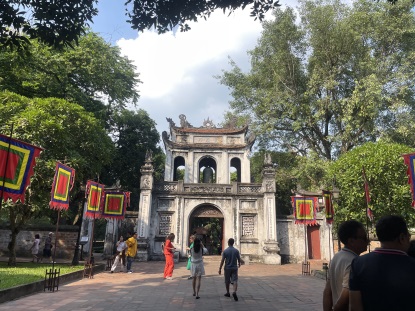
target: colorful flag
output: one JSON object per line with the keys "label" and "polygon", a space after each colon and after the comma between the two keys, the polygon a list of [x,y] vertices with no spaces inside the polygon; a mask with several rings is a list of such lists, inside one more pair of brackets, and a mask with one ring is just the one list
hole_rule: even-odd
{"label": "colorful flag", "polygon": [[129,205],[130,192],[114,191],[105,191],[105,197],[102,215],[103,218],[123,219],[125,215],[125,211],[128,204]]}
{"label": "colorful flag", "polygon": [[295,224],[317,225],[316,216],[316,208],[318,204],[317,197],[300,197],[294,196],[296,197],[292,197],[292,202],[294,209]]}
{"label": "colorful flag", "polygon": [[412,207],[415,207],[415,191],[414,187],[415,175],[415,153],[411,153],[413,154],[403,154],[404,162],[407,166],[408,184],[410,184],[410,188],[412,196]]}
{"label": "colorful flag", "polygon": [[101,211],[100,207],[104,197],[104,185],[90,180],[88,180],[86,188],[87,207],[85,214],[86,219],[87,218],[93,218],[91,219],[100,218],[101,216]]}
{"label": "colorful flag", "polygon": [[362,166],[362,171],[364,182],[364,187],[366,200],[367,206],[367,217],[371,220],[369,221],[373,221],[374,217],[373,216],[373,212],[372,207],[370,203],[371,199],[370,195],[369,186],[365,170],[364,166]]}
{"label": "colorful flag", "polygon": [[30,179],[34,172],[33,171],[36,159],[44,149],[18,140],[10,138],[1,134],[0,135],[0,195],[5,202],[8,198],[15,202],[19,200],[24,204],[25,196],[25,190],[30,183]]}
{"label": "colorful flag", "polygon": [[324,198],[325,206],[325,213],[326,221],[329,225],[330,224],[333,222],[334,216],[334,208],[332,198],[332,192],[330,191],[322,190],[322,194]]}
{"label": "colorful flag", "polygon": [[75,170],[61,163],[57,162],[56,164],[54,180],[52,185],[51,196],[51,200],[49,204],[51,209],[62,209],[67,210],[69,207],[69,200],[70,196],[69,193],[73,186],[75,177]]}

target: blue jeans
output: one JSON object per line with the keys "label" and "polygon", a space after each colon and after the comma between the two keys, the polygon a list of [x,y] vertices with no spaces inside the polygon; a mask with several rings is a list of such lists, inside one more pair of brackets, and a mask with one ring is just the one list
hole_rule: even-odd
{"label": "blue jeans", "polygon": [[131,270],[131,266],[134,259],[133,257],[127,256],[127,272]]}

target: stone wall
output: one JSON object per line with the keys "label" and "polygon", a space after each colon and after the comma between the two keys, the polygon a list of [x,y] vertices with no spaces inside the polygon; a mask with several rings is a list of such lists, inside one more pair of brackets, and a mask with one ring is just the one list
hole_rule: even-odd
{"label": "stone wall", "polygon": [[[31,257],[31,251],[29,250],[35,238],[35,234],[40,234],[40,242],[39,253],[41,256],[46,238],[49,232],[53,232],[55,237],[55,230],[44,230],[26,229],[19,232],[16,242],[16,255],[20,257]],[[58,236],[56,254],[56,258],[60,258],[71,259],[73,256],[78,235],[78,227],[74,226],[66,229],[58,232]],[[8,256],[8,244],[11,238],[11,234],[10,230],[0,228],[0,256]],[[55,244],[55,239],[53,238],[51,243]],[[52,248],[52,255],[54,250]]]}

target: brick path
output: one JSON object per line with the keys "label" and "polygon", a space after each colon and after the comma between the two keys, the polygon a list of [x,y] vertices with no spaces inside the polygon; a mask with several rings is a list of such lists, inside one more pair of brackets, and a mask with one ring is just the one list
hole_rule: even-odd
{"label": "brick path", "polygon": [[[243,265],[239,271],[240,278],[238,291],[239,301],[235,302],[232,298],[224,297],[225,289],[223,277],[217,274],[219,264],[218,260],[206,258],[205,265],[206,275],[202,279],[201,289],[199,294],[201,298],[197,300],[192,295],[191,280],[187,280],[188,272],[185,268],[186,262],[177,263],[174,271],[173,280],[163,280],[162,275],[164,267],[164,262],[134,262],[133,267],[134,273],[130,274],[105,272],[95,275],[94,279],[85,279],[61,286],[57,292],[42,292],[13,301],[0,304],[0,310],[26,311],[35,310],[50,311],[54,310],[65,311],[92,310],[96,311],[105,310],[151,311],[166,310],[170,311],[183,310],[215,311],[220,310],[256,311],[269,310],[322,310],[322,294],[325,281],[314,276],[301,276],[301,264],[294,264],[279,266],[257,264]],[[312,262],[311,269],[321,269],[321,262]]]}

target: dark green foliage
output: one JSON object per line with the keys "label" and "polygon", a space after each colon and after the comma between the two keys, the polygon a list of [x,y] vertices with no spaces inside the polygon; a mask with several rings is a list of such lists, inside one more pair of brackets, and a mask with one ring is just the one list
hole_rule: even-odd
{"label": "dark green foliage", "polygon": [[0,0],[0,46],[21,48],[27,46],[31,42],[26,38],[36,38],[45,43],[51,46],[60,47],[73,44],[84,31],[84,28],[98,12],[93,6],[98,2],[95,0],[73,0],[69,1],[53,0],[46,1],[40,0]]}
{"label": "dark green foliage", "polygon": [[369,143],[355,148],[342,156],[330,165],[329,173],[329,177],[336,180],[336,185],[340,190],[340,196],[336,210],[336,223],[350,219],[356,219],[366,224],[366,202],[364,188],[364,182],[362,172],[362,167],[365,168],[369,186],[375,221],[384,215],[397,214],[403,216],[410,226],[415,225],[415,212],[411,205],[411,196],[406,172],[407,168],[404,164],[402,154],[415,152],[413,149],[403,145],[379,142],[375,143]]}

